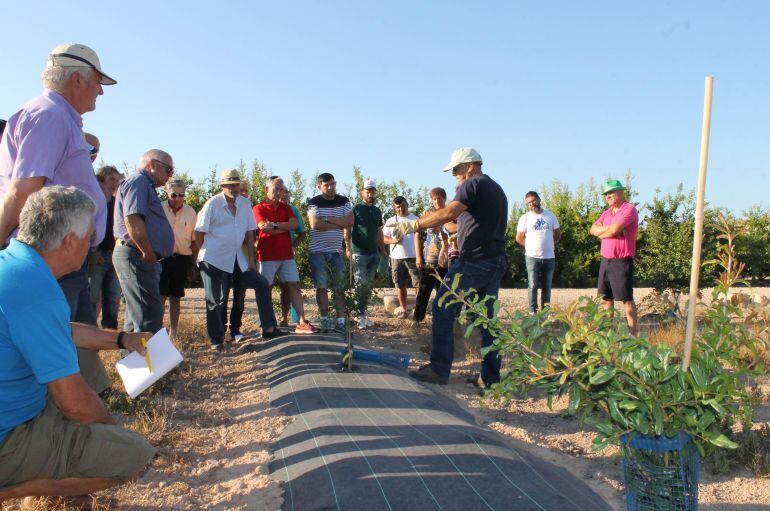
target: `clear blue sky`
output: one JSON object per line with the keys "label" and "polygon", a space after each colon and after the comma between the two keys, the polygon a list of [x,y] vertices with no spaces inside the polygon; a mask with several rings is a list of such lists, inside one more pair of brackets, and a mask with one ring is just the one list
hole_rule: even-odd
{"label": "clear blue sky", "polygon": [[573,187],[594,178],[621,177],[630,167],[642,201],[651,198],[656,187],[669,191],[682,181],[688,189],[696,185],[705,75],[715,76],[715,86],[707,201],[739,211],[753,204],[767,205],[770,141],[770,2],[686,1],[650,2],[394,2],[354,1],[276,2],[5,2],[2,7],[4,71],[0,77],[0,117],[6,118],[41,89],[39,78],[48,51],[61,42],[82,42],[97,50],[105,71],[120,82],[106,89],[95,110],[84,117],[85,129],[100,136],[106,162],[134,164],[143,151],[156,146],[172,153],[177,167],[199,178],[215,166],[220,169],[259,159],[279,175],[298,168],[308,177],[318,170],[334,172],[340,182],[351,182],[352,166],[361,166],[365,175],[389,181],[404,179],[411,185],[453,187],[453,178],[440,172],[455,147],[475,146],[485,159],[485,170],[503,185],[511,200],[519,200],[527,190],[558,179]]}

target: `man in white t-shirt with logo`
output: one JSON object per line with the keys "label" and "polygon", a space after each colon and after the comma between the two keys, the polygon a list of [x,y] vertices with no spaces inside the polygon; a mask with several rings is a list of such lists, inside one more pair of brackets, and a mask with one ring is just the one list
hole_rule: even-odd
{"label": "man in white t-shirt with logo", "polygon": [[529,312],[533,314],[537,312],[538,306],[537,293],[539,287],[541,291],[541,309],[549,304],[553,276],[555,268],[555,244],[559,241],[561,234],[560,226],[557,218],[551,211],[541,208],[541,201],[539,195],[533,191],[529,191],[525,196],[525,202],[529,211],[520,217],[517,228],[516,242],[525,247],[525,258],[528,277],[528,290]]}
{"label": "man in white t-shirt with logo", "polygon": [[400,310],[397,316],[401,319],[408,319],[407,308],[407,287],[409,283],[417,290],[419,286],[419,272],[416,265],[416,252],[422,249],[419,245],[419,238],[413,234],[407,234],[402,237],[394,237],[392,228],[400,222],[418,220],[417,216],[409,213],[407,200],[401,196],[396,196],[393,202],[396,215],[386,221],[383,230],[384,243],[390,246],[390,256],[392,280],[398,291],[398,298]]}

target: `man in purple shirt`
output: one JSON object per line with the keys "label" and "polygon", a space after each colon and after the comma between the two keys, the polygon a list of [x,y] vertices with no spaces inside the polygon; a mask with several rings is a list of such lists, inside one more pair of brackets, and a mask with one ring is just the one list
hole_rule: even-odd
{"label": "man in purple shirt", "polygon": [[[90,241],[92,247],[98,246],[104,236],[106,221],[106,200],[94,174],[90,154],[91,146],[86,142],[82,129],[82,114],[95,110],[97,97],[103,93],[102,85],[109,85],[117,83],[102,71],[98,57],[92,49],[80,44],[62,44],[51,50],[42,77],[44,90],[41,95],[29,101],[17,112],[10,117],[0,143],[0,247],[6,244],[9,237],[14,236],[19,222],[19,214],[29,195],[45,186],[59,185],[73,186],[86,192],[96,204],[97,210],[94,221],[95,231]],[[70,320],[95,325],[96,320],[89,294],[87,268],[85,267],[60,278],[59,283],[70,307]],[[109,387],[110,381],[96,353],[79,350],[78,354],[82,375],[97,393]]]}
{"label": "man in purple shirt", "polygon": [[133,332],[148,331],[155,333],[162,328],[164,308],[159,289],[161,270],[160,260],[173,255],[174,234],[163,209],[155,188],[164,185],[173,174],[174,169],[172,157],[164,151],[153,149],[146,152],[140,159],[139,172],[127,178],[119,187],[115,202],[113,232],[117,242],[113,254],[113,264],[122,288],[126,304],[124,330]]}

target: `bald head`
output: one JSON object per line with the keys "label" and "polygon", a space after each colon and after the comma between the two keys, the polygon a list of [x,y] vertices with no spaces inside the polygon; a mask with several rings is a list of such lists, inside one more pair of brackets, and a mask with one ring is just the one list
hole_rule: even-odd
{"label": "bald head", "polygon": [[172,160],[170,155],[164,151],[157,149],[151,149],[146,152],[141,156],[139,164],[140,169],[145,170],[150,170],[150,166],[153,160],[159,160],[163,162],[171,161]]}

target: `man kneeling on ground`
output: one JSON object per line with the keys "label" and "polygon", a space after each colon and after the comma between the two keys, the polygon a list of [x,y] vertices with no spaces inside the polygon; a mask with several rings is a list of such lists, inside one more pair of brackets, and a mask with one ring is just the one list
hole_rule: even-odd
{"label": "man kneeling on ground", "polygon": [[97,349],[121,345],[143,353],[138,336],[146,334],[128,334],[101,330],[86,325],[70,324],[67,301],[56,279],[81,267],[88,252],[96,207],[87,194],[72,187],[51,186],[30,195],[21,212],[18,235],[0,255],[0,501],[29,496],[79,496],[107,488],[134,478],[155,454],[155,449],[139,435],[117,426],[97,395],[82,379],[75,345]]}

